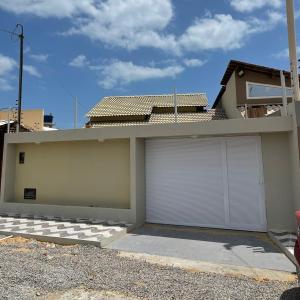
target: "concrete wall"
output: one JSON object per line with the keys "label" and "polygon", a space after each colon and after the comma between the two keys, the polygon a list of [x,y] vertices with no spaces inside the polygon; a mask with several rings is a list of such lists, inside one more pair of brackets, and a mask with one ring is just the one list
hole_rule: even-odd
{"label": "concrete wall", "polygon": [[135,187],[136,203],[136,216],[137,224],[142,224],[145,222],[146,216],[146,197],[145,174],[145,140],[141,138],[137,139],[136,140],[136,175],[136,183]]}
{"label": "concrete wall", "polygon": [[234,72],[227,84],[226,89],[221,99],[221,105],[222,107],[225,111],[228,117],[228,118],[233,119],[238,118],[242,118],[242,116],[240,112],[237,108],[237,104],[236,85],[235,72]]}
{"label": "concrete wall", "polygon": [[293,212],[294,208],[293,203],[293,197],[291,164],[289,146],[289,133],[269,133],[261,135],[261,142],[263,163],[266,206],[266,211],[268,223],[268,229],[273,229],[292,230],[294,226]]}
{"label": "concrete wall", "polygon": [[[290,151],[289,151],[291,159],[292,171],[292,182],[294,211],[300,210],[300,157],[299,144],[300,146],[299,137],[299,133],[298,126],[300,126],[300,108],[299,110],[300,103],[298,102],[296,103],[292,103],[288,105],[288,114],[293,117],[293,130],[289,134],[289,141]],[[293,219],[295,220],[294,214]]]}
{"label": "concrete wall", "polygon": [[[129,139],[120,139],[100,142],[96,141],[82,141],[34,144],[30,143],[16,145],[16,153],[15,157],[16,163],[15,188],[14,202],[42,204],[93,206],[98,207],[121,208],[130,208],[130,182]],[[24,200],[24,188],[37,188],[37,200]],[[18,158],[19,152],[25,152],[25,164],[19,164]]]}
{"label": "concrete wall", "polygon": [[[92,217],[131,222],[142,224],[145,219],[145,190],[144,139],[154,137],[184,137],[189,136],[206,137],[250,135],[262,135],[263,163],[265,178],[265,189],[267,204],[268,228],[290,228],[292,219],[290,205],[291,198],[289,192],[292,188],[289,179],[289,168],[286,156],[288,136],[293,127],[292,117],[275,117],[273,118],[245,119],[236,119],[198,123],[153,125],[70,130],[50,132],[18,133],[6,135],[5,140],[3,173],[2,178],[5,182],[1,190],[0,211],[8,211],[35,214],[53,215],[71,217]],[[23,187],[37,187],[38,200],[23,201]],[[25,165],[19,165],[17,160],[19,151],[25,151]],[[40,197],[42,191],[46,191],[45,197]],[[59,175],[58,169],[67,176]],[[99,207],[88,207],[91,203]],[[48,167],[51,173],[45,173]],[[119,175],[118,169],[123,165]],[[74,161],[78,163],[74,167]]]}

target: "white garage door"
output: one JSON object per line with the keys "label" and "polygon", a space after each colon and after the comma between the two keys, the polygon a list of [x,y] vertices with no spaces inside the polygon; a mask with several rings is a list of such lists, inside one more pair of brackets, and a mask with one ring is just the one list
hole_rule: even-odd
{"label": "white garage door", "polygon": [[232,138],[220,138],[198,139],[187,138],[175,139],[150,139],[146,141],[146,222],[155,223],[223,228],[245,230],[266,231],[266,224],[265,207],[263,193],[263,181],[261,161],[260,137],[236,137]]}

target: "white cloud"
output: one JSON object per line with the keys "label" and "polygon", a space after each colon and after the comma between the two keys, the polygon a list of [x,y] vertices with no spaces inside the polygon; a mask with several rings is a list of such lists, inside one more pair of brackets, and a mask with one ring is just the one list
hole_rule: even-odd
{"label": "white cloud", "polygon": [[71,23],[71,27],[61,34],[66,35],[83,35],[95,41],[99,41],[108,47],[119,47],[132,50],[142,47],[148,47],[160,49],[178,55],[188,51],[200,51],[217,49],[228,50],[242,47],[249,36],[272,29],[282,18],[282,14],[273,10],[280,6],[281,0],[264,1],[260,0],[229,0],[233,7],[241,11],[248,11],[264,7],[273,11],[266,11],[265,18],[259,18],[237,19],[228,14],[220,14],[212,15],[208,10],[203,17],[195,20],[181,35],[169,34],[168,28],[174,16],[174,10],[171,0],[108,0],[104,1],[88,0],[53,0],[49,1],[43,0],[0,0],[0,8],[18,14],[30,14],[42,17],[68,18]]}
{"label": "white cloud", "polygon": [[6,90],[4,91],[10,90],[13,88],[11,84],[11,80],[13,76],[12,71],[16,68],[17,64],[15,60],[7,56],[0,54],[0,90]]}
{"label": "white cloud", "polygon": [[246,35],[250,28],[249,24],[244,21],[238,20],[233,19],[231,15],[218,14],[213,17],[207,17],[200,19],[196,20],[193,25],[191,25],[181,37],[179,41],[180,45],[185,49],[191,51],[208,50],[215,49],[232,50],[230,49],[240,48],[243,44]]}
{"label": "white cloud", "polygon": [[45,0],[0,0],[0,8],[16,14],[30,14],[42,17],[71,18],[73,25],[65,34],[70,35],[78,34],[86,36],[93,40],[98,40],[112,46],[118,46],[129,49],[136,49],[143,46],[160,48],[161,49],[174,49],[171,47],[176,47],[175,38],[171,35],[165,35],[160,32],[167,27],[173,16],[173,9],[171,0],[109,0],[105,1],[85,0],[53,0],[49,1]]}
{"label": "white cloud", "polygon": [[25,72],[26,72],[32,76],[34,76],[40,78],[42,77],[40,73],[37,69],[37,68],[31,65],[24,65],[24,67],[23,67]]}
{"label": "white cloud", "polygon": [[[13,90],[12,81],[16,78],[16,74],[13,73],[18,69],[18,63],[12,58],[4,55],[0,53],[0,90]],[[37,69],[34,66],[30,65],[24,65],[24,71],[33,76],[37,77],[41,77],[41,75]]]}
{"label": "white cloud", "polygon": [[259,19],[255,17],[251,17],[248,22],[251,26],[249,32],[249,34],[260,33],[272,30],[275,26],[281,23],[285,23],[285,16],[281,12],[268,10],[266,13],[266,18],[262,19]]}
{"label": "white cloud", "polygon": [[119,85],[124,85],[128,84],[132,82],[142,81],[152,79],[157,79],[169,77],[174,78],[184,70],[183,66],[175,65],[161,68],[157,67],[152,67],[146,66],[136,65],[129,61],[122,61],[116,60],[107,65],[103,66],[101,70],[101,76],[104,78],[98,81],[99,85],[106,89],[109,89]]}
{"label": "white cloud", "polygon": [[69,65],[73,67],[81,68],[89,65],[89,62],[85,55],[81,54],[77,56],[70,61]]}
{"label": "white cloud", "polygon": [[46,0],[1,0],[0,4],[0,8],[12,12],[16,14],[32,14],[37,16],[46,18],[49,17],[55,17],[59,18],[70,17],[83,12],[88,13],[92,13],[95,9],[93,0],[50,0],[52,1]]}
{"label": "white cloud", "polygon": [[[280,59],[285,59],[289,58],[289,49],[287,48],[285,49],[284,49],[278,52],[273,54],[273,57]],[[298,56],[300,56],[300,46],[298,46],[297,49]]]}
{"label": "white cloud", "polygon": [[184,61],[183,61],[186,66],[189,67],[198,67],[202,66],[207,62],[202,60],[196,59],[184,59]]}
{"label": "white cloud", "polygon": [[47,62],[49,55],[47,54],[29,54],[29,56],[33,59],[38,62]]}
{"label": "white cloud", "polygon": [[153,47],[163,49],[173,49],[177,51],[175,37],[172,35],[164,35],[162,32],[170,22],[173,16],[173,9],[170,0],[109,0],[99,4],[92,15],[87,18],[76,20],[73,27],[65,33],[70,35],[77,34],[85,35],[93,40],[98,40],[112,46],[117,46],[132,50],[141,47]]}
{"label": "white cloud", "polygon": [[17,65],[16,61],[13,59],[7,56],[0,54],[0,76],[6,75],[6,74],[11,72]]}
{"label": "white cloud", "polygon": [[4,91],[8,91],[13,89],[13,88],[11,84],[7,79],[3,78],[0,77],[0,92],[1,90]]}
{"label": "white cloud", "polygon": [[234,19],[231,15],[217,14],[213,16],[208,16],[201,19],[197,19],[194,24],[187,28],[186,32],[181,36],[178,42],[182,48],[188,51],[197,51],[221,49],[225,51],[235,49],[241,48],[250,36],[254,34],[268,31],[274,28],[278,23],[282,22],[283,18],[282,14],[272,11],[268,11],[266,14],[266,18],[262,20],[253,17],[246,20],[242,20]]}
{"label": "white cloud", "polygon": [[281,7],[283,2],[281,1],[283,0],[228,0],[230,1],[230,5],[236,10],[240,12],[251,12],[257,9],[260,9],[266,7],[277,9]]}

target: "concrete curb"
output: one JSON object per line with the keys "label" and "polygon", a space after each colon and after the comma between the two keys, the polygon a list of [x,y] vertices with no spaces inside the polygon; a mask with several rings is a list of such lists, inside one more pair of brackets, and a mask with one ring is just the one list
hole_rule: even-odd
{"label": "concrete curb", "polygon": [[184,259],[180,259],[173,257],[162,256],[152,255],[144,253],[137,253],[122,251],[120,251],[118,255],[122,257],[139,260],[142,260],[152,264],[158,264],[158,265],[174,267],[182,269],[188,272],[197,272],[212,273],[233,276],[245,276],[258,281],[263,281],[267,280],[287,282],[293,282],[297,280],[297,275],[288,272],[265,269],[253,268],[240,266],[221,264],[215,264],[207,262],[201,261],[196,261]]}
{"label": "concrete curb", "polygon": [[[11,235],[8,237],[13,237],[20,236],[29,239],[34,239],[39,241],[46,242],[54,243],[62,245],[74,245],[76,244],[93,245],[101,248],[106,246],[115,240],[127,234],[127,230],[125,227],[124,230],[114,234],[110,237],[106,237],[101,241],[93,241],[81,239],[76,239],[64,237],[60,237],[45,235],[39,235],[26,233],[16,232],[11,232]],[[4,231],[0,231],[0,234],[7,235],[8,232]],[[0,241],[2,240],[4,239],[0,239]]]}
{"label": "concrete curb", "polygon": [[6,236],[2,238],[0,238],[0,242],[13,237],[13,235],[8,235],[10,236]]}

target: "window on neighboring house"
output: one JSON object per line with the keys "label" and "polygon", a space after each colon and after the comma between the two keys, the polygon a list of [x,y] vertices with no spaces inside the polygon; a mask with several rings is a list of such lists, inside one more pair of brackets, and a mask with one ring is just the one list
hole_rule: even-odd
{"label": "window on neighboring house", "polygon": [[[256,83],[247,82],[246,84],[247,90],[247,99],[251,99],[270,98],[282,98],[283,96],[282,86],[271,85]],[[293,89],[291,88],[286,88],[286,93],[287,97],[292,97],[293,93]]]}

